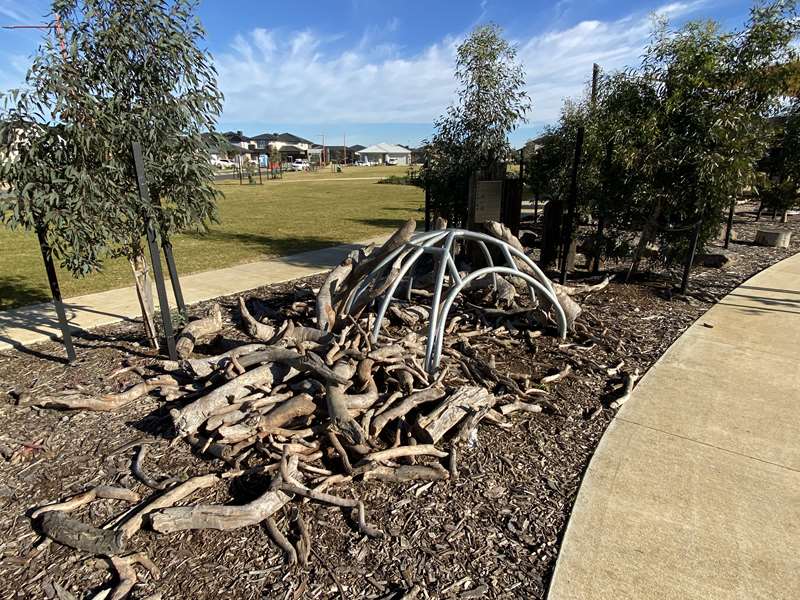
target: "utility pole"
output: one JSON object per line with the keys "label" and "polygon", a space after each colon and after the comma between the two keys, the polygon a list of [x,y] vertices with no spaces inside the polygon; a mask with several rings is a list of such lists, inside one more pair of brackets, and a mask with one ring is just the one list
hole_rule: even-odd
{"label": "utility pole", "polygon": [[343,150],[344,164],[346,167],[347,161],[347,152],[346,137],[346,133],[343,133]]}

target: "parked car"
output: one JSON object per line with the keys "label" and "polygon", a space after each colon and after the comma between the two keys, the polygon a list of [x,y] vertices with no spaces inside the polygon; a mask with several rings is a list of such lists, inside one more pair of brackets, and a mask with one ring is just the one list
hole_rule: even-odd
{"label": "parked car", "polygon": [[296,171],[303,171],[309,169],[309,163],[307,160],[298,158],[294,160],[291,164],[291,170]]}
{"label": "parked car", "polygon": [[227,159],[212,159],[211,164],[215,167],[223,169],[230,168],[234,168],[235,164],[231,161]]}
{"label": "parked car", "polygon": [[399,163],[398,162],[397,158],[393,157],[388,157],[386,160],[386,165],[391,166],[395,166]]}

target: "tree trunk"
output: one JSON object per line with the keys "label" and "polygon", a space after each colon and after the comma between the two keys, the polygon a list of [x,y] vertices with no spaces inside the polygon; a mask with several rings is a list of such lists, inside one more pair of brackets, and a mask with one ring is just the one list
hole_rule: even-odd
{"label": "tree trunk", "polygon": [[650,218],[644,228],[631,265],[626,276],[626,283],[629,281],[630,277],[638,271],[642,256],[647,246],[652,239],[656,231],[658,220],[659,219],[662,205],[660,198],[656,203]]}
{"label": "tree trunk", "polygon": [[137,296],[142,314],[145,332],[149,344],[153,349],[158,349],[159,345],[158,337],[155,325],[155,310],[152,292],[152,284],[149,267],[142,251],[140,250],[129,260],[133,273],[135,281]]}

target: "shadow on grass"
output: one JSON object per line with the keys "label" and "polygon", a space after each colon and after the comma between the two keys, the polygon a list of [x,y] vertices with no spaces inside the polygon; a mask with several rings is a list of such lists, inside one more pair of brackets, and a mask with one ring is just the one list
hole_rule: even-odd
{"label": "shadow on grass", "polygon": [[[395,230],[405,223],[406,219],[398,218],[399,219],[383,218],[351,218],[350,221],[374,227],[384,228],[388,230]],[[416,228],[416,232],[420,232],[424,230],[424,218],[422,219],[416,219],[417,226]]]}
{"label": "shadow on grass", "polygon": [[19,306],[30,304],[34,304],[48,301],[50,297],[46,289],[33,285],[28,279],[18,276],[0,276],[0,310],[7,310]]}

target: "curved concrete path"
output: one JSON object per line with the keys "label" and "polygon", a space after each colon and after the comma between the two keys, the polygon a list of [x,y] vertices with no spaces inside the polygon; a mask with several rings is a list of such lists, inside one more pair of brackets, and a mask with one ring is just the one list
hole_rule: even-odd
{"label": "curved concrete path", "polygon": [[800,253],[756,275],[712,308],[679,338],[640,383],[604,435],[587,470],[564,539],[550,589],[549,600],[742,599],[800,599]]}

